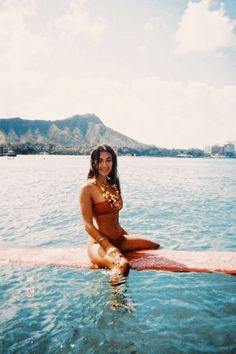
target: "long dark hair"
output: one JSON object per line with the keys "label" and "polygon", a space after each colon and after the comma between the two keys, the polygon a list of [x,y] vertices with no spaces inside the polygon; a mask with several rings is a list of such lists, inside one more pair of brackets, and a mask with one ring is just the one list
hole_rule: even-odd
{"label": "long dark hair", "polygon": [[88,179],[96,178],[98,175],[98,165],[101,151],[102,152],[107,152],[111,154],[112,158],[112,169],[108,176],[108,183],[111,185],[115,184],[116,185],[119,192],[121,192],[119,178],[118,179],[117,160],[117,156],[115,152],[110,146],[106,144],[103,144],[98,146],[91,152],[90,159],[90,169],[88,175]]}

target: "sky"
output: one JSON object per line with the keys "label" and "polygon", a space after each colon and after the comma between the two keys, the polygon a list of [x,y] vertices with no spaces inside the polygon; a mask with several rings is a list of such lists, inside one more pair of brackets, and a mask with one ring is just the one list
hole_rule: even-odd
{"label": "sky", "polygon": [[167,148],[203,148],[207,145],[222,144],[236,139],[236,0],[62,0],[0,0],[0,118],[20,117],[27,119],[44,119],[48,120],[63,119],[79,114],[93,113],[99,117],[105,125],[141,142]]}

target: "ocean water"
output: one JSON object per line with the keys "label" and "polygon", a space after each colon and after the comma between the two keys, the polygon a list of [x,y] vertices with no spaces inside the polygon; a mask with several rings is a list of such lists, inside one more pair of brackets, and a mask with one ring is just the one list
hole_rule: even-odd
{"label": "ocean water", "polygon": [[[13,265],[0,265],[0,353],[115,353],[236,353],[236,277],[220,274],[175,273],[160,271],[131,271],[125,284],[118,287],[110,287],[108,271],[102,270],[80,270],[55,267],[25,267]],[[144,235],[158,241],[164,248],[184,250],[236,250],[236,160],[119,157],[119,169],[125,208],[120,213],[121,224],[131,234]],[[89,157],[63,156],[19,156],[13,159],[0,157],[0,246],[81,246],[86,244],[87,237],[84,231],[78,207],[78,198],[80,187],[86,180],[89,164]]]}

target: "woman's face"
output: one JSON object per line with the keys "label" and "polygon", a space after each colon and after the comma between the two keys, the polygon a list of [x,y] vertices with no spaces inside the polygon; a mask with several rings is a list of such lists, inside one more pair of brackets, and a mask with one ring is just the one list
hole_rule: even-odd
{"label": "woman's face", "polygon": [[107,177],[111,171],[112,169],[112,163],[113,165],[112,157],[111,153],[107,152],[108,151],[104,151],[100,153],[100,156],[98,162],[98,174],[104,177]]}

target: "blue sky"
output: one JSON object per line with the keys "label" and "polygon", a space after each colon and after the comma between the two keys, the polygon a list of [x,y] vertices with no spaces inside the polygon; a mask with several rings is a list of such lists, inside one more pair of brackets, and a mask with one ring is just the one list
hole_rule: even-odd
{"label": "blue sky", "polygon": [[0,0],[0,92],[1,96],[0,109],[0,117],[18,117],[41,119],[63,119],[76,114],[95,113],[108,126],[137,140],[163,147],[202,147],[216,143],[223,144],[236,138],[236,0],[230,0],[49,0]]}

